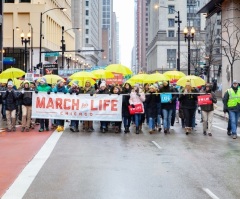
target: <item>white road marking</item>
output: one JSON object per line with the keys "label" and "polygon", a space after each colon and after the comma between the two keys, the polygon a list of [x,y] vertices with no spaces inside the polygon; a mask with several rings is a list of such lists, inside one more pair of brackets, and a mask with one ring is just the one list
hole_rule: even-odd
{"label": "white road marking", "polygon": [[203,192],[204,191],[213,199],[219,199],[219,197],[218,197],[208,189],[207,188],[203,188]]}
{"label": "white road marking", "polygon": [[152,142],[157,148],[162,149],[155,141],[152,141]]}
{"label": "white road marking", "polygon": [[28,189],[40,170],[46,161],[49,157],[54,148],[62,134],[56,131],[54,131],[54,132],[49,138],[39,151],[35,156],[23,170],[14,182],[2,197],[2,199],[21,199],[25,194]]}

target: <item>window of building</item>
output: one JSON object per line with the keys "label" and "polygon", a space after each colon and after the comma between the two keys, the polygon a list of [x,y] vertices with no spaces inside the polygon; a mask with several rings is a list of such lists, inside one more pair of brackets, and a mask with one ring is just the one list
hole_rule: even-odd
{"label": "window of building", "polygon": [[31,0],[20,0],[19,3],[31,3]]}
{"label": "window of building", "polygon": [[89,16],[89,10],[86,10],[86,16]]}
{"label": "window of building", "polygon": [[175,23],[175,20],[173,19],[168,19],[168,26],[170,27],[174,27]]}
{"label": "window of building", "polygon": [[86,29],[86,34],[89,34],[89,29]]}
{"label": "window of building", "polygon": [[87,19],[86,21],[86,25],[89,25],[89,20]]}
{"label": "window of building", "polygon": [[221,30],[219,29],[217,29],[217,35],[220,35]]}
{"label": "window of building", "polygon": [[14,0],[5,0],[5,3],[14,3],[16,1]]}
{"label": "window of building", "polygon": [[175,10],[175,6],[171,5],[168,5],[168,14],[174,14]]}
{"label": "window of building", "polygon": [[86,38],[85,41],[86,44],[90,43],[89,42],[89,38]]}
{"label": "window of building", "polygon": [[89,1],[87,1],[85,2],[87,7],[89,6]]}
{"label": "window of building", "polygon": [[216,50],[216,54],[220,54],[220,48],[216,48],[215,52]]}
{"label": "window of building", "polygon": [[221,25],[221,20],[217,20],[217,25]]}
{"label": "window of building", "polygon": [[169,30],[168,33],[168,37],[175,37],[175,31],[173,30]]}
{"label": "window of building", "polygon": [[176,49],[167,49],[167,64],[169,68],[176,68]]}

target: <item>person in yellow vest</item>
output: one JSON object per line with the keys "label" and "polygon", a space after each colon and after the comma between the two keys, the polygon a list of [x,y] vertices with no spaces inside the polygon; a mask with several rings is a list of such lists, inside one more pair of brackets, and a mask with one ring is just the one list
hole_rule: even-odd
{"label": "person in yellow vest", "polygon": [[237,127],[240,110],[240,89],[238,86],[238,81],[236,80],[234,80],[232,85],[230,89],[228,89],[224,96],[223,100],[224,106],[224,112],[225,114],[228,110],[231,123],[232,137],[234,139],[238,138],[237,137]]}

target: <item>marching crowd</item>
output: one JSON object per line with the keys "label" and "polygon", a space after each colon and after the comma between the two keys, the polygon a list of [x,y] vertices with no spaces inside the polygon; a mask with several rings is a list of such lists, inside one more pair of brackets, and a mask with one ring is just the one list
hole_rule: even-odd
{"label": "marching crowd", "polygon": [[[195,117],[198,107],[201,115],[203,126],[203,135],[212,136],[212,124],[214,109],[218,99],[212,89],[212,85],[208,83],[204,86],[195,88],[191,86],[191,82],[186,82],[185,87],[178,87],[173,82],[172,86],[168,81],[158,82],[151,84],[143,84],[145,85],[136,84],[132,87],[128,82],[123,85],[115,85],[111,86],[102,81],[97,84],[91,85],[90,81],[87,80],[84,87],[79,87],[78,81],[73,81],[71,86],[60,80],[54,85],[48,85],[45,78],[41,78],[39,82],[33,82],[25,81],[21,84],[20,88],[16,88],[12,79],[9,79],[6,84],[0,84],[0,99],[2,119],[7,122],[7,132],[16,131],[16,125],[18,122],[22,125],[21,132],[30,131],[36,124],[40,124],[39,132],[48,131],[50,126],[49,119],[32,119],[31,115],[32,111],[32,92],[41,93],[41,92],[52,93],[67,93],[79,95],[84,94],[94,95],[95,94],[115,94],[122,95],[122,121],[110,122],[100,121],[100,129],[103,133],[108,131],[109,124],[113,126],[116,133],[120,133],[122,124],[123,123],[125,133],[129,133],[131,123],[135,126],[134,132],[137,134],[141,133],[143,123],[147,122],[150,135],[156,131],[162,131],[166,134],[170,133],[170,126],[173,126],[175,122],[180,123],[186,134],[187,136],[194,129],[196,124]],[[237,138],[237,128],[240,111],[240,89],[238,81],[234,80],[232,85],[225,93],[223,98],[224,112],[229,114],[229,119],[228,123],[227,134],[232,136],[233,140]],[[94,131],[93,125],[93,121],[87,121],[71,120],[69,129],[73,132],[79,132],[79,125],[82,121],[84,131],[90,132]],[[55,119],[51,121],[51,128],[56,127],[59,132],[64,130],[64,120]],[[198,105],[198,97],[202,95],[208,95],[210,103]]]}

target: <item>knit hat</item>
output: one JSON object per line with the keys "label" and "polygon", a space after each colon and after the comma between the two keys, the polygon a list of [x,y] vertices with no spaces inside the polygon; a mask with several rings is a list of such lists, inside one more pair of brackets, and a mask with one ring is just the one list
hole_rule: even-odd
{"label": "knit hat", "polygon": [[237,80],[233,80],[233,84],[236,83],[238,84],[239,82]]}
{"label": "knit hat", "polygon": [[11,81],[9,81],[7,85],[9,86],[13,86],[13,82]]}
{"label": "knit hat", "polygon": [[73,81],[72,84],[73,85],[78,86],[79,82],[80,81],[75,80],[77,81]]}
{"label": "knit hat", "polygon": [[40,82],[46,83],[46,78],[42,77],[40,80]]}
{"label": "knit hat", "polygon": [[100,89],[102,87],[106,87],[106,83],[104,82],[103,81],[100,85]]}

